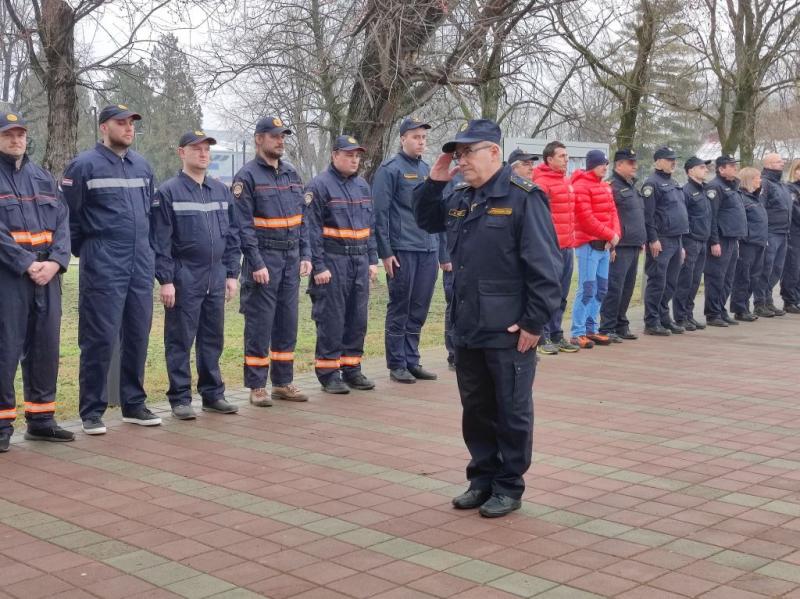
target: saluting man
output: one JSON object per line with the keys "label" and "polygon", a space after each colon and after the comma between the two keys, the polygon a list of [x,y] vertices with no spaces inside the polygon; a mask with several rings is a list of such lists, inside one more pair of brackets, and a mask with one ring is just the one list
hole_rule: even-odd
{"label": "saluting man", "polygon": [[[420,227],[432,233],[447,231],[448,246],[454,270],[454,294],[451,314],[457,379],[463,408],[463,437],[472,458],[466,471],[470,489],[452,500],[455,509],[478,509],[483,517],[500,517],[520,508],[525,486],[523,476],[531,464],[533,421],[532,387],[535,373],[536,344],[542,331],[560,305],[562,261],[545,194],[534,183],[513,173],[511,166],[502,166],[501,129],[490,119],[471,120],[443,147],[427,181],[415,189],[415,214]],[[455,158],[464,180],[446,200],[441,194],[454,173],[449,167]]]}
{"label": "saluting man", "polygon": [[198,374],[198,391],[202,398],[202,409],[209,412],[234,413],[239,409],[224,398],[225,386],[222,379],[219,364],[224,342],[224,303],[236,294],[240,259],[239,240],[230,192],[224,184],[207,176],[211,146],[217,142],[201,130],[184,133],[179,142],[178,151],[183,167],[177,175],[161,184],[153,199],[151,211],[151,242],[156,254],[156,277],[161,286],[160,297],[165,309],[164,339],[166,360],[170,386],[167,394],[174,417],[183,420],[193,420],[197,415],[192,407],[190,353],[194,341]]}
{"label": "saluting man", "polygon": [[385,344],[387,365],[392,380],[402,383],[415,383],[417,379],[434,380],[438,376],[420,366],[419,344],[421,331],[427,317],[436,281],[439,264],[438,237],[425,232],[417,226],[412,209],[412,190],[428,176],[429,166],[422,158],[427,144],[427,133],[431,126],[415,117],[407,117],[400,125],[400,151],[380,166],[375,174],[372,187],[376,218],[376,238],[379,256],[382,260],[386,271],[389,294],[385,326]]}
{"label": "saluting man", "polygon": [[0,329],[0,452],[8,451],[16,417],[15,375],[21,359],[24,397],[24,410],[27,423],[26,439],[61,442],[74,440],[74,434],[58,426],[54,417],[59,358],[59,343],[61,312],[61,291],[58,276],[68,268],[70,247],[67,206],[56,197],[56,184],[51,174],[29,160],[27,153],[27,123],[18,113],[2,113],[0,117],[0,302],[3,311]]}
{"label": "saluting man", "polygon": [[376,279],[378,258],[374,230],[373,202],[369,185],[358,173],[361,157],[365,150],[353,136],[342,135],[335,138],[329,167],[309,182],[306,191],[309,237],[312,253],[313,270],[308,292],[312,300],[312,316],[317,326],[315,371],[324,391],[333,394],[347,394],[351,389],[370,390],[376,385],[360,371],[368,317],[369,284]]}
{"label": "saluting man", "polygon": [[[309,398],[294,384],[294,353],[297,337],[300,278],[310,274],[311,266],[307,232],[304,214],[303,183],[294,167],[282,159],[285,149],[285,138],[293,133],[278,116],[267,116],[258,121],[255,128],[256,157],[243,166],[234,178],[232,189],[238,214],[242,250],[244,254],[240,310],[245,319],[244,383],[250,390],[250,404],[260,407],[272,406],[274,399],[303,402]],[[273,383],[271,396],[265,391],[268,375]]]}
{"label": "saluting man", "polygon": [[143,383],[153,308],[154,254],[149,239],[149,216],[154,187],[153,169],[141,155],[130,149],[135,137],[134,122],[141,119],[140,115],[124,105],[111,105],[102,109],[98,118],[102,141],[92,149],[81,153],[67,166],[61,182],[62,193],[69,206],[72,253],[80,257],[79,344],[81,350],[79,410],[84,432],[91,435],[105,434],[106,430],[102,417],[107,407],[107,378],[113,347],[118,339],[120,344],[120,399],[123,421],[144,426],[160,425],[162,420],[145,406],[146,394]]}

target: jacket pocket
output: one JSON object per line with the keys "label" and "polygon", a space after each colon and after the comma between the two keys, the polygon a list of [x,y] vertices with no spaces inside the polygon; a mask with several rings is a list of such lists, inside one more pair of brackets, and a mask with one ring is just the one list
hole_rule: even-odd
{"label": "jacket pocket", "polygon": [[523,287],[521,282],[510,280],[482,280],[478,282],[479,305],[479,317],[478,326],[480,330],[497,332],[504,331],[510,326],[517,323],[522,314],[523,302]]}
{"label": "jacket pocket", "polygon": [[58,205],[56,200],[48,198],[38,197],[36,201],[40,217],[42,227],[47,230],[54,231],[56,230],[58,218]]}
{"label": "jacket pocket", "polygon": [[16,199],[2,201],[3,209],[1,213],[3,222],[10,231],[19,231],[24,229],[25,227],[22,211],[22,207],[18,199]]}

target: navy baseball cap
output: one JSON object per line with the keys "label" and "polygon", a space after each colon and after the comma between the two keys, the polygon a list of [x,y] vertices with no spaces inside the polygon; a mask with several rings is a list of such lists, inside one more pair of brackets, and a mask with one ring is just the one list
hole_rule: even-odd
{"label": "navy baseball cap", "polygon": [[665,159],[670,160],[674,160],[677,158],[677,154],[675,152],[671,147],[667,146],[663,146],[656,149],[653,156],[653,160]]}
{"label": "navy baseball cap", "polygon": [[535,161],[539,160],[539,156],[532,153],[526,152],[519,148],[512,151],[507,160],[508,164],[513,164],[518,161]]}
{"label": "navy baseball cap", "polygon": [[27,131],[27,123],[23,117],[20,114],[11,112],[0,113],[0,132],[6,131],[15,128],[20,128]]}
{"label": "navy baseball cap", "polygon": [[207,141],[212,145],[218,144],[217,143],[216,139],[207,135],[201,130],[196,130],[185,133],[180,139],[178,146],[180,147],[184,147],[188,145],[192,145]]}
{"label": "navy baseball cap", "polygon": [[364,147],[360,145],[358,141],[353,136],[345,135],[340,135],[335,140],[333,146],[334,151],[342,150],[345,151],[355,150],[366,151]]}
{"label": "navy baseball cap", "polygon": [[586,170],[591,170],[596,167],[603,165],[607,165],[609,162],[604,152],[600,150],[590,150],[586,156]]}
{"label": "navy baseball cap", "polygon": [[99,114],[98,119],[99,125],[111,119],[123,119],[132,118],[135,120],[141,120],[142,118],[140,114],[130,109],[124,104],[108,105],[102,109]]}
{"label": "navy baseball cap", "polygon": [[400,135],[403,135],[410,130],[418,128],[431,129],[431,125],[414,116],[411,116],[406,118],[401,122],[399,132],[400,130]]}
{"label": "navy baseball cap", "polygon": [[281,133],[289,135],[293,134],[293,131],[285,126],[284,122],[278,116],[268,116],[260,119],[257,123],[255,129],[255,134],[264,133],[268,133],[272,134],[277,133]]}
{"label": "navy baseball cap", "polygon": [[715,161],[717,167],[723,166],[731,164],[735,164],[739,162],[736,158],[730,155],[720,155]]}
{"label": "navy baseball cap", "polygon": [[502,136],[500,128],[494,121],[487,119],[475,119],[463,124],[453,140],[449,141],[442,146],[442,152],[447,153],[452,153],[455,149],[457,144],[469,144],[481,141],[489,141],[499,145]]}
{"label": "navy baseball cap", "polygon": [[684,165],[684,169],[688,172],[692,168],[696,166],[703,165],[709,166],[712,162],[711,160],[704,160],[696,156],[693,156],[686,160]]}
{"label": "navy baseball cap", "polygon": [[624,148],[616,151],[614,155],[614,161],[639,161],[635,151],[629,148]]}

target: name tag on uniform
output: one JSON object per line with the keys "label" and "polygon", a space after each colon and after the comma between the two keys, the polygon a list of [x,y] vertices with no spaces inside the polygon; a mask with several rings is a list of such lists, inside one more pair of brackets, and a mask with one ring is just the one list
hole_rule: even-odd
{"label": "name tag on uniform", "polygon": [[487,212],[488,215],[498,216],[508,216],[512,215],[512,208],[508,207],[509,208],[505,208],[493,207],[495,208],[490,208]]}
{"label": "name tag on uniform", "polygon": [[418,175],[415,173],[404,173],[404,175],[403,175],[405,179],[414,180],[418,179]]}
{"label": "name tag on uniform", "polygon": [[465,209],[460,210],[456,209],[450,209],[448,215],[454,217],[463,217],[467,214]]}

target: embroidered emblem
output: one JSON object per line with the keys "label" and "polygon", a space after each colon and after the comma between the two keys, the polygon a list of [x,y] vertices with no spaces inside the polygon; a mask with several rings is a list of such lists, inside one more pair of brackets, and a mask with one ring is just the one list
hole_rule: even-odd
{"label": "embroidered emblem", "polygon": [[243,191],[243,183],[240,181],[238,181],[233,184],[232,188],[232,192],[235,198],[238,199],[241,195]]}

